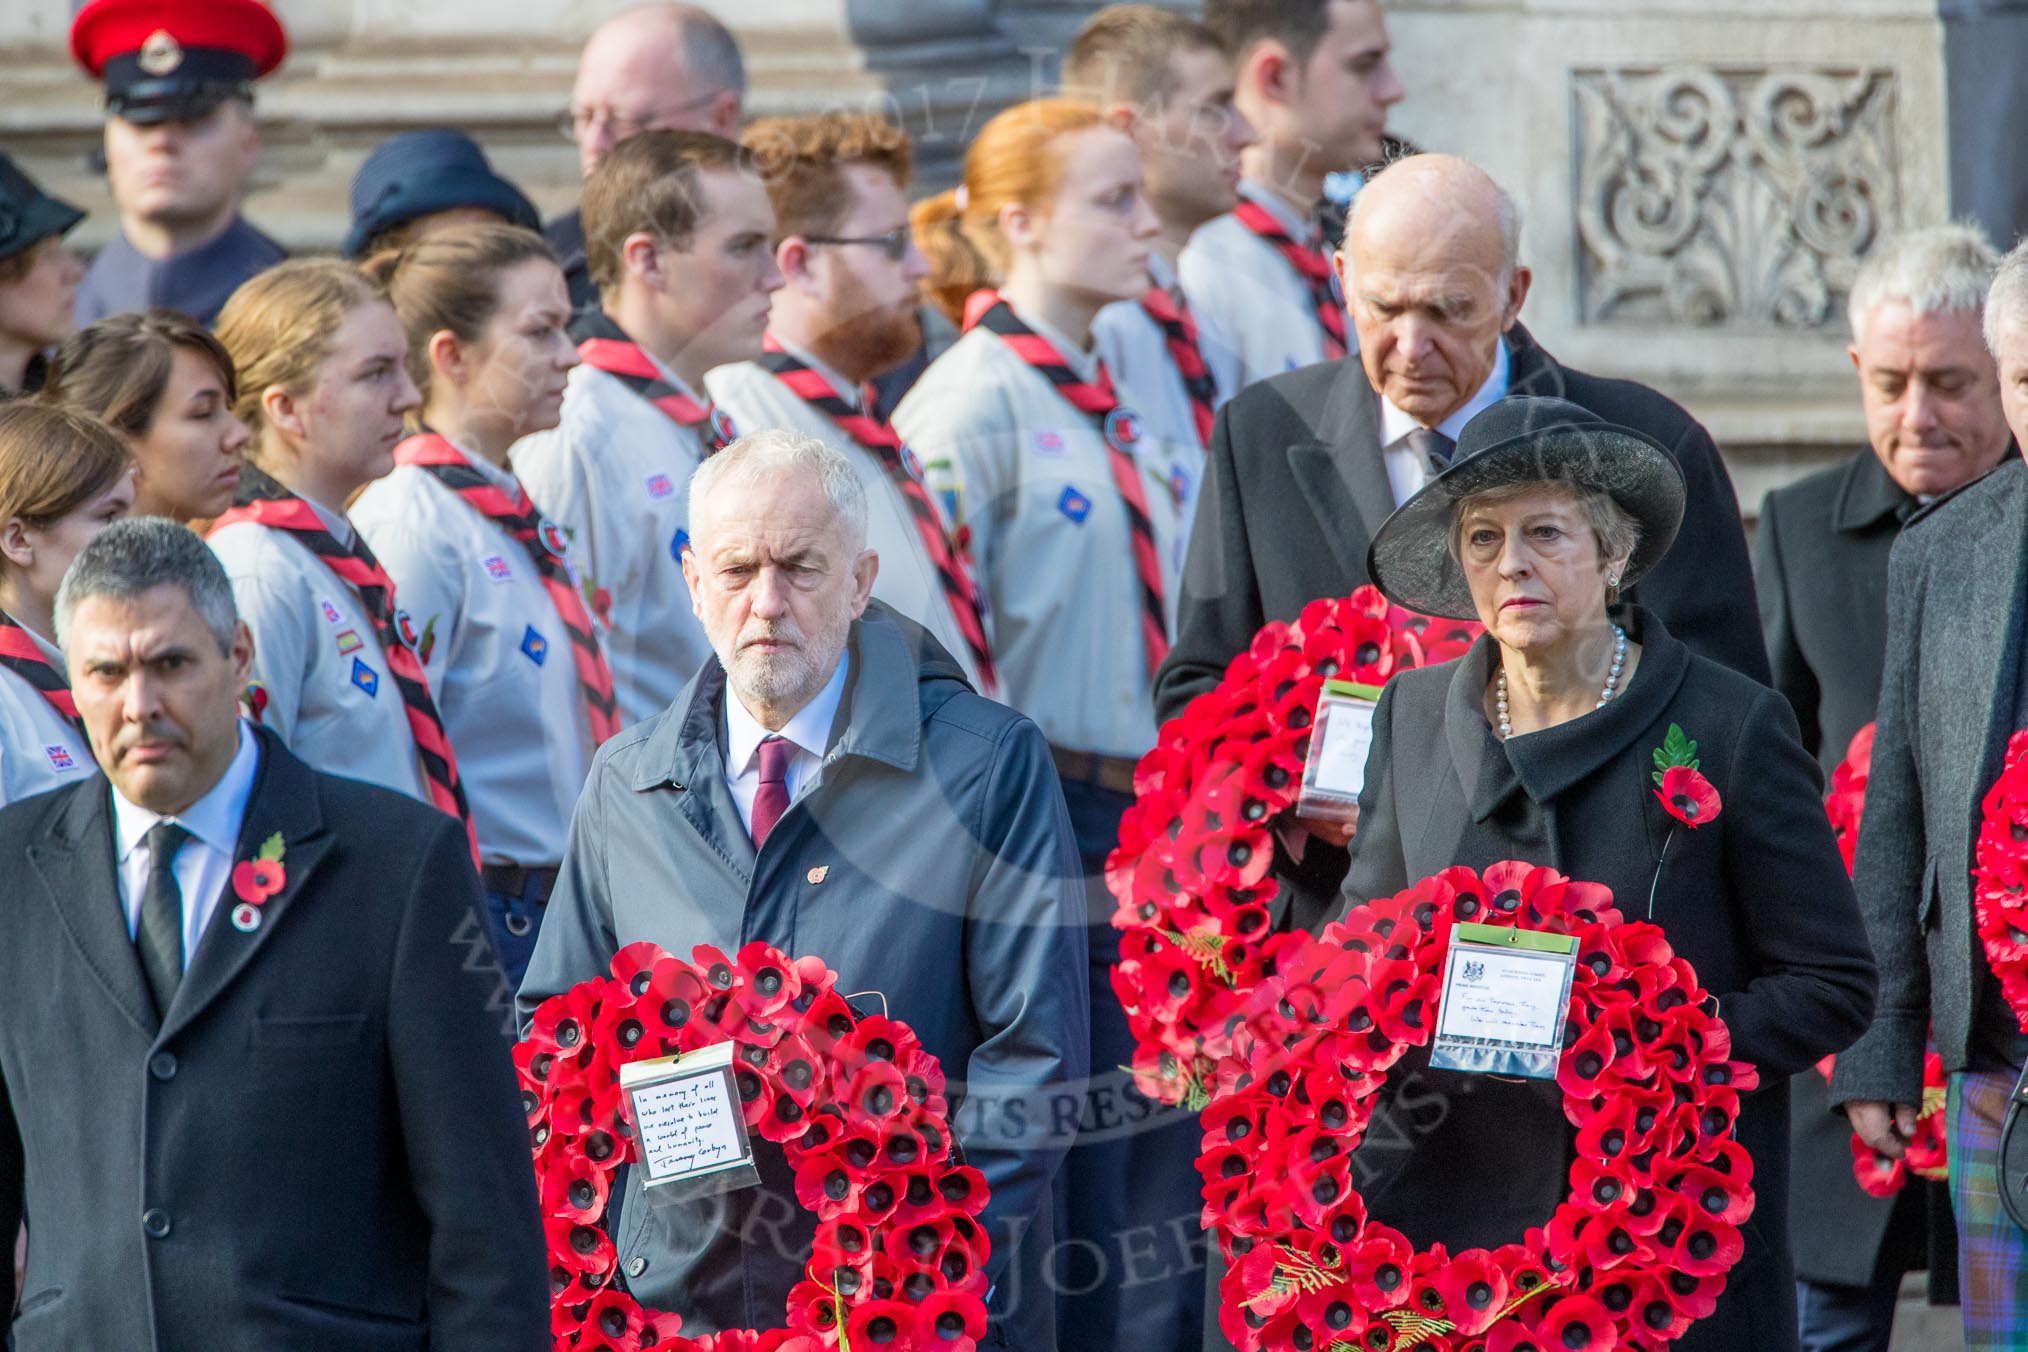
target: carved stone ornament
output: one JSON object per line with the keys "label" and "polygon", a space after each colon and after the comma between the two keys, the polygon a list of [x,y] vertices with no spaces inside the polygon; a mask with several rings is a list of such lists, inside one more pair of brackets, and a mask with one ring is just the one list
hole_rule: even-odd
{"label": "carved stone ornament", "polygon": [[1729,69],[1684,65],[1663,70],[1591,70],[1572,73],[1580,316],[1585,323],[1669,323],[1744,331],[1812,329],[1836,322],[1860,260],[1900,219],[1894,132],[1895,77],[1889,70]]}

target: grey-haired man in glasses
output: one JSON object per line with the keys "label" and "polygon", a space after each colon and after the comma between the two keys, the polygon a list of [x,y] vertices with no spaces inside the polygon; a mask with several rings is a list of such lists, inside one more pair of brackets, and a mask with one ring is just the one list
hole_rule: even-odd
{"label": "grey-haired man in glasses", "polygon": [[775,259],[785,283],[772,295],[765,352],[758,359],[722,366],[706,377],[710,395],[741,429],[790,428],[817,439],[843,454],[856,469],[869,503],[869,545],[882,559],[873,595],[923,626],[957,659],[975,690],[997,694],[976,586],[949,538],[949,523],[921,481],[920,467],[879,415],[871,382],[908,361],[923,341],[917,315],[926,265],[910,234],[906,192],[912,169],[912,144],[900,127],[864,112],[760,119],[747,130],[742,144],[767,187],[777,221]]}
{"label": "grey-haired man in glasses", "polygon": [[[633,134],[652,129],[699,131],[735,139],[742,119],[746,79],[741,52],[732,34],[706,10],[687,3],[652,3],[624,9],[596,28],[583,47],[569,107],[559,120],[560,131],[577,146],[582,174],[588,177],[607,151]],[[587,267],[581,214],[574,210],[552,221],[543,232],[564,262],[573,308],[580,311],[596,306],[598,297]]]}

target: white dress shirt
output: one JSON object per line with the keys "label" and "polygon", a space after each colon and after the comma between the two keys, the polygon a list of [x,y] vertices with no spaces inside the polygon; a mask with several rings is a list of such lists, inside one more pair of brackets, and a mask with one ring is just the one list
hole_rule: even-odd
{"label": "white dress shirt", "polygon": [[[551,867],[562,859],[567,826],[588,770],[593,747],[571,643],[540,572],[521,543],[420,466],[400,466],[365,489],[352,506],[352,521],[391,577],[419,635],[433,631],[434,643],[423,667],[459,764],[484,862]],[[481,457],[462,452],[470,466],[511,497],[517,489],[514,476]],[[574,544],[564,554],[567,571],[574,557]]]}
{"label": "white dress shirt", "polygon": [[[952,521],[969,528],[977,579],[988,596],[991,637],[1005,702],[1027,715],[1060,747],[1108,756],[1139,757],[1154,745],[1156,732],[1131,524],[1112,475],[1112,458],[1099,427],[994,333],[982,326],[970,331],[928,368],[897,409],[893,424],[923,459],[927,481],[942,498]],[[1173,631],[1180,568],[1181,516],[1190,486],[1176,482],[1160,440],[1144,435],[1134,449],[1161,570],[1166,624]],[[1099,360],[1032,315],[1018,312],[1023,322],[1054,344],[1081,380],[1092,380]],[[1122,406],[1139,410],[1137,394],[1123,381],[1115,381]]]}
{"label": "white dress shirt", "polygon": [[[1430,477],[1420,456],[1403,444],[1403,438],[1423,424],[1382,396],[1381,409],[1383,455],[1396,506],[1400,506],[1424,486]],[[1494,364],[1486,380],[1470,400],[1436,426],[1435,430],[1455,443],[1464,427],[1473,417],[1505,396],[1509,381],[1509,357],[1505,340],[1497,340]]]}
{"label": "white dress shirt", "polygon": [[[1251,383],[1326,360],[1325,335],[1308,283],[1278,250],[1228,212],[1196,230],[1180,258],[1181,283],[1200,326],[1213,336],[1205,341],[1206,357],[1223,391],[1231,394]],[[1297,244],[1311,239],[1312,224],[1278,193],[1251,180],[1240,182],[1242,196],[1266,209]],[[1347,317],[1347,344],[1357,346]]]}
{"label": "white dress shirt", "polygon": [[[980,677],[910,506],[877,456],[841,431],[831,418],[804,400],[759,363],[747,362],[718,367],[707,376],[707,389],[742,432],[774,427],[799,431],[831,446],[851,463],[865,493],[868,509],[867,546],[879,556],[873,592],[874,597],[926,628],[958,663],[976,690]],[[811,355],[785,343],[782,347],[824,377],[839,396],[856,410],[861,409],[859,391]]]}
{"label": "white dress shirt", "polygon": [[[12,672],[0,671],[0,805],[67,786],[93,773],[97,769],[87,738],[71,720],[59,713],[37,689]],[[21,628],[60,673],[66,670],[63,656],[55,646],[23,624]]]}
{"label": "white dress shirt", "polygon": [[[232,760],[217,783],[189,808],[171,818],[191,833],[175,855],[172,869],[182,896],[184,962],[186,969],[230,880],[259,763],[258,740],[243,721],[238,726],[238,747]],[[144,837],[164,817],[127,800],[115,787],[112,791],[119,884],[130,938],[135,937],[152,860]]]}
{"label": "white dress shirt", "polygon": [[[230,577],[239,611],[254,639],[254,674],[269,698],[261,721],[311,768],[381,785],[423,801],[430,801],[405,705],[368,612],[355,589],[290,532],[243,520],[218,529],[207,541]],[[327,531],[343,545],[351,542],[355,530],[344,515],[305,499]],[[413,615],[418,636],[424,633],[429,616]],[[443,619],[428,641],[440,639]],[[407,599],[397,590],[397,603],[406,609]]]}
{"label": "white dress shirt", "polygon": [[[712,653],[681,571],[680,554],[689,539],[687,520],[690,477],[708,453],[705,441],[611,375],[587,364],[570,371],[558,427],[521,439],[508,458],[537,506],[569,535],[572,555],[591,590],[605,589],[611,607],[600,636],[612,669],[621,724],[636,724],[664,711]],[[698,398],[672,371],[656,361],[657,375],[676,389]]]}
{"label": "white dress shirt", "polygon": [[843,653],[829,681],[780,731],[771,733],[752,716],[728,684],[724,696],[727,779],[743,823],[751,835],[753,807],[760,784],[759,746],[768,736],[779,736],[793,747],[784,781],[791,803],[799,796],[821,764],[828,748],[839,705],[848,681],[850,652]]}

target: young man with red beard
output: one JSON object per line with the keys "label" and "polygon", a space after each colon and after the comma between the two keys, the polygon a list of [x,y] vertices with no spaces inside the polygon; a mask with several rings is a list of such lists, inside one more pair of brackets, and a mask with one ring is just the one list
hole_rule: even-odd
{"label": "young man with red beard", "polygon": [[750,127],[742,140],[767,185],[778,224],[774,258],[785,283],[774,295],[764,353],[757,359],[720,367],[707,377],[707,390],[742,431],[774,426],[804,432],[841,452],[856,469],[869,505],[868,545],[880,558],[874,596],[927,629],[955,658],[976,690],[994,696],[997,688],[977,586],[913,455],[875,410],[871,381],[907,361],[920,342],[917,314],[927,265],[912,239],[905,193],[912,173],[912,146],[905,132],[880,118],[864,114],[834,113],[765,119]]}

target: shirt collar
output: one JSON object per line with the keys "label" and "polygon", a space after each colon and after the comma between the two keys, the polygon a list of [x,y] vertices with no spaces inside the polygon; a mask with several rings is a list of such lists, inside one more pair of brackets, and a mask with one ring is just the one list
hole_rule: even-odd
{"label": "shirt collar", "polygon": [[1160,253],[1150,252],[1148,267],[1153,284],[1175,297],[1180,289],[1180,278],[1176,268]]}
{"label": "shirt collar", "polygon": [[727,766],[736,779],[752,764],[760,743],[769,735],[779,736],[807,754],[822,759],[829,747],[830,735],[848,678],[850,651],[843,653],[828,683],[777,733],[769,733],[748,711],[728,683],[724,699],[727,724]]}
{"label": "shirt collar", "polygon": [[349,548],[353,541],[354,532],[346,516],[341,512],[334,511],[313,499],[299,494],[325,528],[340,544]]}
{"label": "shirt collar", "polygon": [[1096,378],[1100,358],[1095,347],[1089,349],[1081,348],[1051,324],[1009,301],[1009,305],[1019,319],[1037,334],[1050,342],[1065,359],[1081,381],[1090,382]]}
{"label": "shirt collar", "polygon": [[15,623],[30,639],[40,653],[60,672],[67,671],[66,660],[61,650],[57,645],[16,618]]}
{"label": "shirt collar", "polygon": [[[460,454],[472,468],[477,471],[492,484],[512,496],[520,490],[519,478],[512,472],[510,459],[509,467],[498,466],[468,448],[446,437],[444,441]],[[312,507],[322,513],[317,504],[311,503]]]}
{"label": "shirt collar", "polygon": [[1315,222],[1303,214],[1285,198],[1264,184],[1244,177],[1237,188],[1240,194],[1269,212],[1293,241],[1305,245],[1310,240]]}
{"label": "shirt collar", "polygon": [[[1505,396],[1509,387],[1510,361],[1506,340],[1502,338],[1496,342],[1495,360],[1486,380],[1472,398],[1436,426],[1434,430],[1456,443],[1464,426],[1475,416]],[[1422,424],[1382,395],[1382,447],[1391,447]]]}
{"label": "shirt collar", "polygon": [[775,334],[774,340],[786,354],[796,359],[820,375],[835,393],[856,410],[861,410],[861,390],[812,353]]}
{"label": "shirt collar", "polygon": [[[237,725],[238,747],[232,760],[218,782],[192,806],[171,818],[200,840],[230,859],[236,851],[260,758],[258,742],[242,719]],[[126,799],[116,787],[112,790],[119,861],[124,863],[152,827],[165,818]]]}

